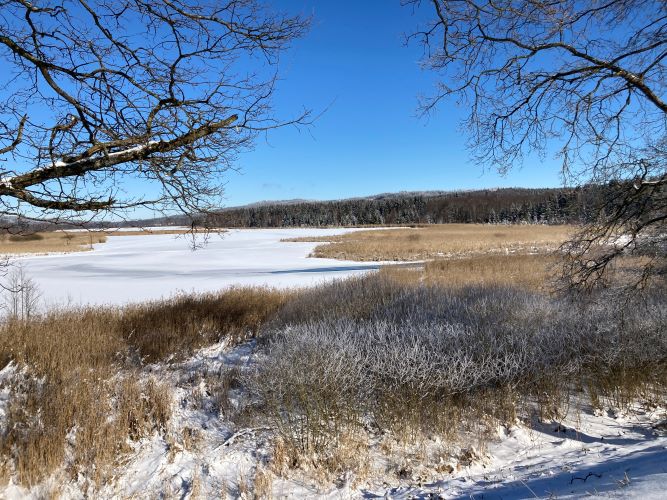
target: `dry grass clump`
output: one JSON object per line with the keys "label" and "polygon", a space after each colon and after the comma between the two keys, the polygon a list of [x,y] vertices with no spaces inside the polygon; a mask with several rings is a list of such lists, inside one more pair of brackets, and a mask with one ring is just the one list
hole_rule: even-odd
{"label": "dry grass clump", "polygon": [[21,234],[9,234],[5,233],[0,235],[0,254],[18,254],[60,252],[71,252],[86,251],[92,249],[92,245],[106,242],[107,238],[105,234],[94,232],[45,232]]}
{"label": "dry grass clump", "polygon": [[260,326],[288,299],[289,292],[257,287],[238,287],[223,292],[193,295],[181,295],[165,300],[149,302],[127,307],[123,312],[120,322],[120,327],[127,341],[136,348],[142,359],[148,362],[158,361],[171,356],[181,357],[198,348],[215,342],[224,337],[237,342],[256,336]]}
{"label": "dry grass clump", "polygon": [[5,477],[14,474],[22,484],[33,484],[61,466],[73,477],[86,467],[98,480],[103,480],[117,455],[126,449],[128,439],[136,439],[156,429],[163,429],[171,411],[168,391],[155,380],[142,381],[132,370],[128,348],[119,329],[119,311],[111,309],[101,310],[80,309],[49,314],[26,321],[11,320],[0,328],[0,349],[6,361],[11,360],[19,370],[10,382],[11,392],[6,419],[6,431],[0,439],[0,453]]}
{"label": "dry grass clump", "polygon": [[94,372],[101,378],[114,373],[114,367],[123,364],[127,345],[123,340],[119,327],[120,312],[116,309],[108,308],[90,309],[82,308],[63,311],[53,311],[41,316],[35,317],[28,321],[14,320],[7,322],[0,327],[0,352],[20,366],[28,366],[39,376],[50,375],[56,377],[64,377],[74,369],[79,369]]}
{"label": "dry grass clump", "polygon": [[34,484],[59,468],[74,478],[80,472],[98,482],[105,482],[121,454],[130,450],[129,443],[156,432],[164,432],[171,414],[171,388],[140,371],[144,363],[183,357],[197,348],[224,338],[239,341],[256,333],[263,321],[284,302],[286,294],[265,289],[239,289],[215,294],[176,297],[170,300],[137,305],[126,308],[86,308],[57,311],[23,320],[11,319],[0,325],[0,369],[12,361],[15,371],[5,382],[10,394],[0,445],[0,468],[6,481],[11,476],[24,484]]}
{"label": "dry grass clump", "polygon": [[15,388],[16,393],[8,406],[6,417],[7,428],[0,442],[0,450],[2,457],[2,471],[5,478],[12,475],[22,484],[34,484],[54,470],[62,468],[69,477],[76,478],[79,472],[98,482],[108,479],[113,465],[122,453],[130,451],[128,444],[156,431],[163,432],[171,414],[171,396],[166,386],[155,380],[142,381],[129,374],[109,380],[100,380],[94,372],[75,370],[63,378],[47,377],[39,381],[32,372],[27,372]]}
{"label": "dry grass clump", "polygon": [[255,470],[253,482],[253,498],[260,499],[268,499],[273,498],[273,480],[271,471],[260,465],[258,465]]}
{"label": "dry grass clump", "polygon": [[349,482],[354,486],[370,476],[373,471],[370,454],[372,436],[363,428],[357,426],[352,428],[342,427],[338,429],[335,437],[324,447],[316,449],[304,448],[279,436],[274,443],[273,452],[268,465],[270,470],[279,477],[286,477],[295,476],[294,472],[298,470],[299,475],[306,478],[309,482],[313,480],[319,485],[329,485],[335,481],[340,488],[342,482]]}
{"label": "dry grass clump", "polygon": [[519,225],[445,224],[410,228],[364,231],[354,232],[336,236],[308,238],[296,238],[283,241],[320,241],[329,243],[315,248],[312,255],[316,257],[363,261],[404,261],[423,260],[444,257],[505,253],[528,253],[543,252],[555,249],[573,235],[574,226]]}

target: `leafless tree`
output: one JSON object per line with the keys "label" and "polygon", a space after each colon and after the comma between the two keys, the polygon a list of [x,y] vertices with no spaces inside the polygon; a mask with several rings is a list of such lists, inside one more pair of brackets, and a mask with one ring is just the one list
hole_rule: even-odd
{"label": "leafless tree", "polygon": [[167,0],[0,0],[0,215],[40,219],[88,218],[98,214],[123,213],[142,205],[165,211],[178,210],[188,214],[204,212],[220,205],[223,184],[221,175],[232,167],[237,154],[249,147],[257,132],[289,123],[305,123],[307,112],[281,122],[271,113],[270,102],[275,87],[277,63],[281,52],[307,28],[308,19],[271,12],[256,0],[197,1]]}
{"label": "leafless tree", "polygon": [[13,319],[27,320],[36,313],[39,308],[39,302],[41,295],[38,287],[34,280],[28,276],[23,265],[19,263],[11,267],[7,264],[3,263],[2,268],[7,268],[10,270],[2,275],[4,279],[0,286],[2,290],[5,311],[8,318]]}
{"label": "leafless tree", "polygon": [[572,184],[617,182],[611,196],[600,199],[600,218],[588,226],[566,247],[568,283],[577,288],[599,283],[619,256],[629,253],[646,255],[648,262],[635,283],[643,283],[647,277],[665,273],[665,223],[667,219],[667,65],[667,3],[661,0],[454,0],[405,1],[415,7],[428,7],[432,21],[410,37],[421,40],[426,49],[425,66],[441,75],[436,91],[421,102],[424,113],[432,110],[448,97],[455,97],[470,107],[466,124],[476,161],[504,172],[522,162],[527,153],[561,155],[564,180]]}

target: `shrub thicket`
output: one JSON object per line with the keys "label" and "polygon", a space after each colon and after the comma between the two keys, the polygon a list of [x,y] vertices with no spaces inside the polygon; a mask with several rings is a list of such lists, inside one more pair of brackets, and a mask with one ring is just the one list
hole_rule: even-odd
{"label": "shrub thicket", "polygon": [[660,290],[628,302],[609,294],[585,301],[551,297],[507,287],[483,286],[450,289],[434,286],[401,286],[380,275],[335,284],[291,301],[265,331],[265,357],[250,381],[264,408],[265,416],[273,421],[286,441],[298,451],[325,457],[336,445],[344,430],[367,427],[413,433],[448,434],[467,420],[513,421],[518,411],[536,408],[543,417],[559,417],[573,391],[587,393],[594,405],[628,406],[642,397],[664,401],[667,384],[667,310],[664,296]]}

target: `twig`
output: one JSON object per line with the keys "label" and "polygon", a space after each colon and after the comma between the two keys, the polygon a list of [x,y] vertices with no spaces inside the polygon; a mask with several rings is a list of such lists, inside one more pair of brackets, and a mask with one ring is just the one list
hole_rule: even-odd
{"label": "twig", "polygon": [[270,430],[270,427],[259,427],[255,428],[249,428],[243,429],[235,433],[225,441],[221,444],[215,447],[214,451],[222,447],[228,446],[232,444],[238,438],[245,435],[253,434],[257,431],[264,430]]}
{"label": "twig", "polygon": [[601,479],[602,475],[597,473],[589,472],[586,476],[582,478],[582,477],[575,476],[571,478],[570,484],[572,484],[574,480],[581,480],[585,483],[589,477],[593,476],[599,479],[600,477]]}

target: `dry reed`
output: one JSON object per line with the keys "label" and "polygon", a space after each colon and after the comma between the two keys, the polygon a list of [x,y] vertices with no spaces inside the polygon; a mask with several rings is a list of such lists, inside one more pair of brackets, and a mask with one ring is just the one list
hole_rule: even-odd
{"label": "dry reed", "polygon": [[472,285],[491,286],[503,285],[544,292],[550,292],[554,287],[554,279],[557,275],[559,260],[556,255],[534,254],[511,254],[509,255],[479,255],[449,259],[441,258],[426,262],[421,266],[408,267],[387,265],[381,268],[380,273],[394,280],[406,285],[417,284],[437,285],[450,288],[458,288]]}
{"label": "dry reed", "polygon": [[125,308],[73,309],[53,312],[25,320],[9,320],[0,326],[0,367],[4,368],[11,362],[16,367],[12,376],[4,382],[9,392],[9,402],[3,425],[6,431],[0,438],[0,470],[5,480],[13,476],[22,484],[34,484],[61,467],[73,478],[81,473],[97,482],[103,482],[109,477],[113,466],[128,448],[128,442],[157,431],[164,432],[171,413],[171,389],[141,370],[144,363],[184,357],[195,349],[223,338],[238,341],[256,333],[263,321],[284,302],[286,294],[266,289],[239,289],[214,294],[176,297],[168,301],[140,304]]}
{"label": "dry reed", "polygon": [[102,243],[106,242],[106,234],[91,232],[59,232],[46,232],[17,235],[4,234],[0,235],[0,254],[9,254],[16,255],[21,254],[61,252],[74,252],[91,250],[94,244]]}
{"label": "dry reed", "polygon": [[362,231],[327,237],[313,237],[289,239],[284,241],[304,241],[327,242],[328,244],[317,246],[311,256],[346,260],[371,261],[406,261],[423,260],[436,258],[490,254],[534,253],[554,250],[571,236],[574,230],[573,226],[515,225],[447,224],[410,228]]}

